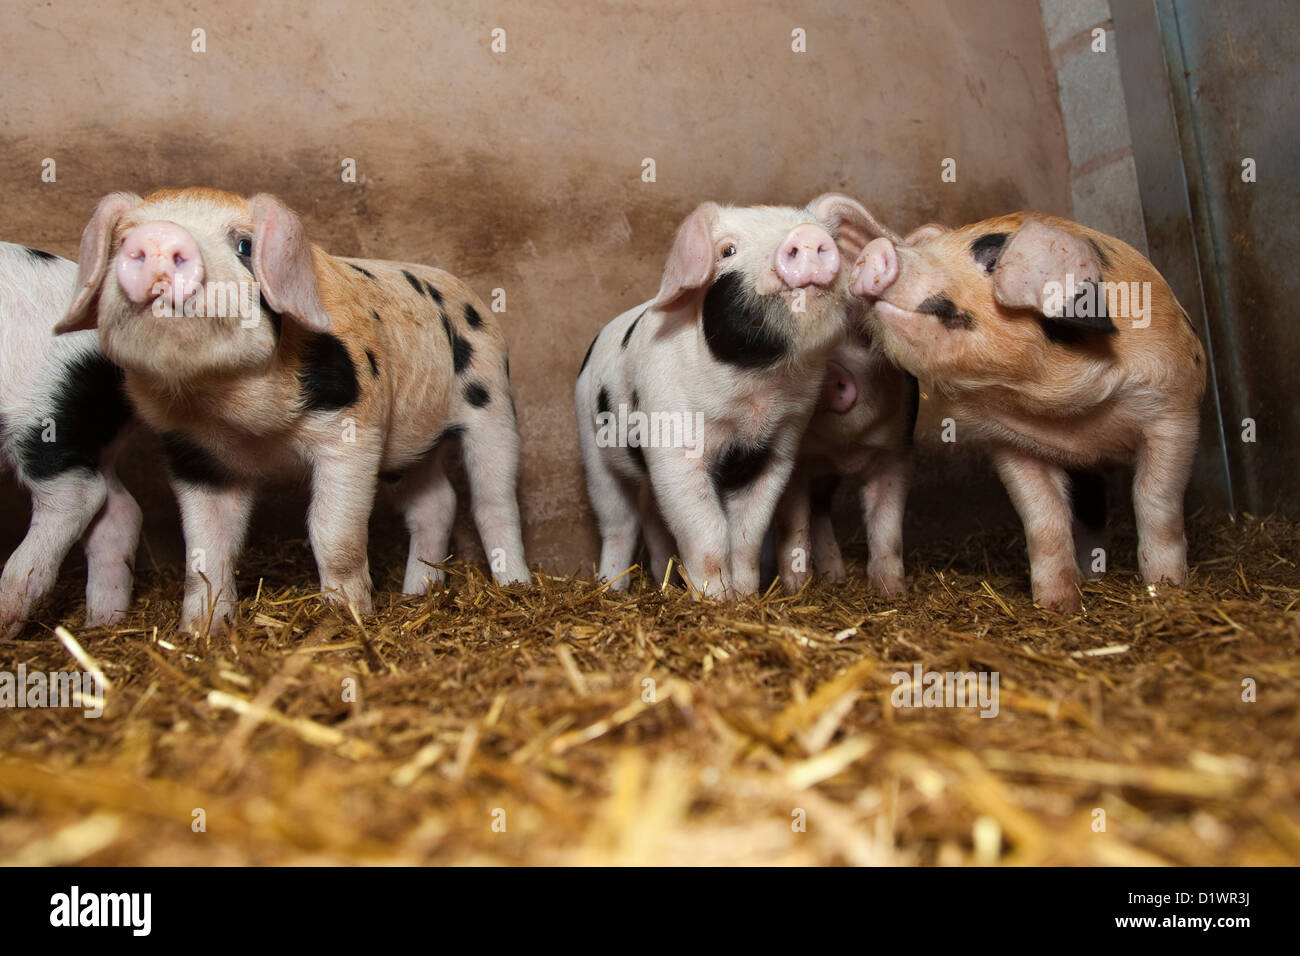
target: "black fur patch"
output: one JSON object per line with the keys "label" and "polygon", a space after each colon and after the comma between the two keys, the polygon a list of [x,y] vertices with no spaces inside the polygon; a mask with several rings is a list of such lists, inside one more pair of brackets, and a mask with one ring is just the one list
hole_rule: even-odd
{"label": "black fur patch", "polygon": [[308,337],[303,347],[302,364],[298,373],[305,409],[320,411],[332,411],[354,404],[360,394],[355,365],[345,346],[338,338],[329,334],[316,334]]}
{"label": "black fur patch", "polygon": [[467,383],[464,389],[464,395],[466,400],[474,407],[481,408],[487,405],[490,401],[490,397],[489,393],[485,387],[479,383]]}
{"label": "black fur patch", "polygon": [[596,343],[599,338],[599,333],[596,334],[586,352],[580,368],[579,374],[580,376],[587,366],[589,362]]}
{"label": "black fur patch", "polygon": [[640,446],[632,446],[630,445],[627,450],[634,463],[644,473],[648,473],[648,465],[645,458],[643,450]]}
{"label": "black fur patch", "polygon": [[631,404],[632,410],[639,410],[639,395],[638,391],[634,389],[632,395]]}
{"label": "black fur patch", "polygon": [[986,273],[992,273],[995,267],[1008,237],[1008,233],[992,233],[981,236],[974,240],[971,246],[971,253],[975,261],[983,268]]}
{"label": "black fur patch", "polygon": [[473,354],[473,347],[469,342],[454,331],[447,317],[444,313],[441,317],[445,332],[452,350],[454,371],[459,374],[468,366]]}
{"label": "black fur patch", "polygon": [[[97,352],[82,357],[64,369],[63,377],[52,396],[53,407],[39,413],[36,420],[18,438],[17,453],[24,475],[31,480],[46,480],[76,469],[97,470],[102,451],[119,433],[132,414],[123,386],[123,372]],[[53,420],[53,441],[42,441],[45,431],[43,419]]]}
{"label": "black fur patch", "polygon": [[611,409],[609,396],[607,391],[603,386],[598,390],[597,405],[598,413],[609,413]]}
{"label": "black fur patch", "polygon": [[382,324],[382,319],[380,315],[377,310],[371,309],[373,320]]}
{"label": "black fur patch", "polygon": [[1102,530],[1106,522],[1107,500],[1107,489],[1105,476],[1097,472],[1083,471],[1068,471],[1071,487],[1071,497],[1073,514],[1084,526],[1092,530]]}
{"label": "black fur patch", "polygon": [[719,455],[712,468],[711,476],[714,489],[720,496],[728,492],[743,488],[753,482],[765,468],[770,455],[769,443],[765,441],[757,445],[734,444],[729,446]]}
{"label": "black fur patch", "polygon": [[645,315],[644,311],[634,319],[630,324],[621,341],[621,349],[626,350],[633,334],[642,317]]}
{"label": "black fur patch", "polygon": [[471,329],[477,329],[481,327],[483,323],[482,318],[476,309],[468,301],[464,306],[464,319]]}
{"label": "black fur patch", "polygon": [[745,295],[742,278],[735,272],[727,272],[714,281],[706,294],[703,305],[703,327],[707,346],[714,358],[721,362],[744,368],[762,368],[772,365],[787,354],[788,342],[764,324],[764,310]]}
{"label": "black fur patch", "polygon": [[443,294],[427,280],[423,280],[423,286],[425,294],[436,303],[441,306],[443,302]]}
{"label": "black fur patch", "polygon": [[810,505],[813,513],[822,514],[830,513],[835,492],[840,482],[839,476],[828,476],[815,479],[810,483]]}
{"label": "black fur patch", "polygon": [[59,261],[60,257],[50,253],[30,247],[25,247],[27,253],[32,257],[40,261]]}
{"label": "black fur patch", "polygon": [[407,270],[402,269],[401,273],[405,278],[417,294],[424,295],[424,290],[419,279]]}
{"label": "black fur patch", "polygon": [[380,374],[376,358],[371,350],[368,348],[364,351],[372,371],[373,376],[377,379]]}
{"label": "black fur patch", "polygon": [[179,431],[172,431],[161,434],[162,446],[169,469],[174,477],[187,483],[212,488],[228,487],[232,482],[231,477],[218,459]]}
{"label": "black fur patch", "polygon": [[974,317],[970,312],[958,309],[953,301],[946,294],[937,294],[929,297],[916,308],[917,313],[935,315],[948,330],[958,329],[968,330],[974,327]]}
{"label": "black fur patch", "polygon": [[351,267],[369,279],[375,280],[375,275],[366,269],[358,265],[351,263],[346,263]]}

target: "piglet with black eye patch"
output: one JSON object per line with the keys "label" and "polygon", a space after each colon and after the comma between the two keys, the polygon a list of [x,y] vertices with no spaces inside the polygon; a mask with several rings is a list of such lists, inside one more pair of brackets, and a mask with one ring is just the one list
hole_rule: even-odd
{"label": "piglet with black eye patch", "polygon": [[832,203],[825,197],[809,207],[725,207],[707,201],[681,224],[664,270],[658,295],[615,318],[597,335],[584,361],[575,389],[575,405],[590,497],[603,538],[598,574],[625,589],[640,531],[644,533],[655,578],[662,577],[675,547],[697,595],[729,599],[758,590],[760,550],[778,499],[790,475],[799,441],[820,393],[826,359],[843,336],[847,290],[835,237],[839,228]]}
{"label": "piglet with black eye patch", "polygon": [[518,441],[504,337],[480,300],[457,278],[428,266],[334,257],[309,242],[299,218],[273,197],[262,194],[248,199],[207,188],[157,191],[145,199],[121,192],[102,199],[83,235],[76,296],[59,330],[97,328],[104,353],[124,369],[126,389],[141,417],[161,434],[182,516],[188,559],[181,627],[189,632],[226,626],[237,602],[234,569],[246,533],[258,481],[271,475],[307,472],[312,486],[307,526],[325,597],[370,612],[372,590],[367,551],[369,518],[378,483],[390,483],[411,534],[403,591],[416,595],[444,577],[433,565],[446,559],[456,500],[444,466],[448,439],[460,440],[473,497],[473,513],[494,574],[501,583],[528,582],[516,496]]}
{"label": "piglet with black eye patch", "polygon": [[51,331],[76,290],[76,263],[24,246],[0,242],[0,466],[11,468],[32,499],[32,516],[27,535],[9,557],[0,580],[0,640],[14,636],[55,583],[62,562],[73,545],[81,540],[87,560],[86,626],[108,626],[120,622],[130,604],[134,562],[141,524],[141,510],[118,478],[114,466],[133,419],[120,370],[102,354],[93,331],[54,338]]}
{"label": "piglet with black eye patch", "polygon": [[[1197,445],[1199,406],[1206,382],[1205,351],[1169,286],[1145,257],[1122,241],[1061,218],[1018,212],[953,230],[927,225],[900,243],[881,237],[867,244],[852,270],[852,292],[870,303],[870,331],[897,363],[950,400],[959,434],[988,443],[995,466],[1026,529],[1034,599],[1043,606],[1070,612],[1080,607],[1069,470],[1086,472],[1112,464],[1132,465],[1139,567],[1146,582],[1185,583],[1188,575],[1182,504]],[[1075,506],[1081,489],[1092,483],[1074,482]]]}

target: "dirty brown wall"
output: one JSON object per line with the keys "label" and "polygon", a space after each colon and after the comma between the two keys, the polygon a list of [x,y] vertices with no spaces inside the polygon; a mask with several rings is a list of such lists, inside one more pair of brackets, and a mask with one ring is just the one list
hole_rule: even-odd
{"label": "dirty brown wall", "polygon": [[[1069,162],[1046,41],[1036,0],[957,2],[826,0],[814,3],[698,2],[289,3],[230,1],[221,3],[4,3],[0,47],[4,102],[0,115],[1,237],[73,257],[82,225],[103,192],[196,184],[279,194],[303,215],[313,239],[335,253],[427,262],[461,274],[485,297],[505,289],[507,311],[497,316],[509,337],[524,447],[521,494],[531,563],[568,571],[596,554],[594,522],[585,501],[571,407],[571,385],[592,334],[610,317],[652,295],[677,222],[699,201],[801,203],[830,188],[858,195],[899,231],[933,219],[955,224],[1019,208],[1069,214]],[[937,444],[937,414],[929,400],[920,421],[923,456],[910,526],[957,528],[1009,511],[987,468],[965,448]],[[146,508],[148,544],[159,561],[181,554],[173,511],[150,440],[136,443],[125,471]],[[273,491],[257,522],[257,535],[302,535],[302,489]],[[17,487],[5,487],[0,543],[7,554],[26,526],[26,502]],[[479,553],[462,504],[457,553]],[[356,160],[357,183],[340,179],[344,159]],[[57,182],[42,182],[42,161],[54,159]],[[956,182],[941,182],[941,163],[955,160]],[[490,49],[494,28],[505,30],[506,52]],[[806,31],[806,53],[791,50],[795,29]],[[379,549],[397,525],[380,517]],[[196,28],[205,31],[206,52],[191,51]],[[655,162],[655,182],[642,181],[646,158]],[[377,582],[391,583],[394,569],[377,568]]]}

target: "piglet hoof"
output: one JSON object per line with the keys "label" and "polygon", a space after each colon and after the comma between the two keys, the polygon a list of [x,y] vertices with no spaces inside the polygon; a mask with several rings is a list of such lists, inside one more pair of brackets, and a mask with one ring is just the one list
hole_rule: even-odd
{"label": "piglet hoof", "polygon": [[1180,588],[1186,586],[1189,576],[1186,562],[1181,560],[1157,561],[1146,559],[1140,554],[1140,564],[1143,580],[1149,584],[1165,584]]}
{"label": "piglet hoof", "polygon": [[88,609],[85,622],[85,628],[113,627],[121,623],[126,618],[126,611],[122,609]]}
{"label": "piglet hoof", "polygon": [[846,570],[842,562],[836,562],[825,568],[819,568],[819,572],[824,579],[833,584],[839,585],[845,582],[847,577]]}
{"label": "piglet hoof", "polygon": [[905,578],[901,560],[889,558],[885,558],[878,560],[871,560],[868,564],[868,575],[874,589],[884,597],[897,597],[902,595],[906,590]]}
{"label": "piglet hoof", "polygon": [[12,639],[20,633],[24,622],[20,620],[4,623],[0,623],[0,644]]}
{"label": "piglet hoof", "polygon": [[1082,605],[1081,596],[1073,580],[1068,587],[1058,585],[1050,587],[1036,585],[1033,589],[1033,598],[1035,603],[1041,607],[1062,613],[1072,614],[1080,611]]}
{"label": "piglet hoof", "polygon": [[321,591],[321,598],[328,604],[346,609],[350,606],[355,607],[359,615],[369,615],[373,613],[373,600],[369,589],[359,592],[355,589],[335,588]]}
{"label": "piglet hoof", "polygon": [[781,576],[781,580],[783,589],[786,594],[791,595],[798,593],[807,583],[810,576],[807,571],[798,572],[792,571],[786,571]]}

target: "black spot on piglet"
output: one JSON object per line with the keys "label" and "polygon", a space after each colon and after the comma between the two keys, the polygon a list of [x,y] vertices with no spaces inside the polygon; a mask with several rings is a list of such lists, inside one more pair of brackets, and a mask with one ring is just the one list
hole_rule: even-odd
{"label": "black spot on piglet", "polygon": [[44,251],[29,247],[25,247],[26,252],[32,257],[39,261],[59,261],[60,257]]}
{"label": "black spot on piglet", "polygon": [[374,274],[362,267],[353,263],[346,263],[352,268],[369,279],[374,280],[375,278]]}
{"label": "black spot on piglet", "polygon": [[940,293],[927,298],[917,308],[917,312],[936,316],[948,330],[957,329],[970,330],[974,325],[974,318],[970,312],[958,309],[953,301],[947,295]]}
{"label": "black spot on piglet", "polygon": [[467,367],[473,355],[473,347],[469,342],[454,331],[447,317],[444,313],[441,318],[448,341],[452,349],[454,370],[458,375]]}
{"label": "black spot on piglet", "polygon": [[355,366],[344,344],[335,336],[328,334],[316,334],[308,337],[302,350],[302,364],[298,373],[305,408],[309,410],[328,411],[344,408],[354,403],[358,399],[359,389]]}
{"label": "black spot on piglet", "polygon": [[376,358],[370,349],[366,349],[365,352],[366,356],[372,371],[373,377],[378,378],[380,374]]}
{"label": "black spot on piglet", "polygon": [[471,405],[477,408],[481,408],[487,405],[490,400],[490,396],[486,388],[480,383],[473,382],[466,384],[464,391],[464,395],[467,402]]}
{"label": "black spot on piglet", "polygon": [[991,233],[976,238],[971,245],[971,253],[975,261],[989,274],[993,272],[1008,237],[1007,233]]}
{"label": "black spot on piglet", "polygon": [[18,436],[17,455],[23,475],[30,480],[47,480],[75,469],[96,470],[103,450],[119,433],[132,415],[124,389],[122,371],[99,353],[90,353],[67,365],[52,397],[52,408],[37,413],[34,421]]}
{"label": "black spot on piglet", "polygon": [[199,445],[180,432],[171,431],[162,434],[161,438],[164,454],[170,471],[175,478],[188,483],[213,488],[222,488],[231,484],[232,478],[219,460]]}
{"label": "black spot on piglet", "polygon": [[714,463],[711,475],[712,482],[716,492],[720,495],[746,487],[756,479],[764,469],[770,456],[770,445],[765,441],[755,445],[733,444],[724,449]]}
{"label": "black spot on piglet", "polygon": [[464,306],[464,316],[466,321],[470,328],[477,329],[481,327],[483,323],[482,318],[476,309],[468,301]]}

